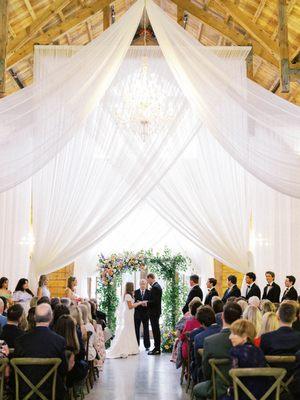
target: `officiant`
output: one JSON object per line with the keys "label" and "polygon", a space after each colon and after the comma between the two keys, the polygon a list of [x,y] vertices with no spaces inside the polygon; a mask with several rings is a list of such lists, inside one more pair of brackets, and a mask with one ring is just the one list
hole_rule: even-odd
{"label": "officiant", "polygon": [[[150,347],[149,323],[149,317],[148,306],[139,306],[135,308],[134,318],[135,324],[135,328],[138,345],[140,345],[140,332],[141,322],[143,325],[143,341],[145,349],[148,351]],[[140,289],[135,290],[134,294],[135,302],[142,301],[148,301],[150,292],[147,288],[147,281],[144,279],[140,279]]]}

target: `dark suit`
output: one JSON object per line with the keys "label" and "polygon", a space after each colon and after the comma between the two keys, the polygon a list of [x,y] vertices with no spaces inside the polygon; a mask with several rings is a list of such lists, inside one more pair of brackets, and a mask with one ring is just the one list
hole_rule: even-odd
{"label": "dark suit", "polygon": [[7,324],[3,327],[2,332],[0,338],[0,339],[5,341],[9,348],[15,348],[15,340],[20,336],[24,334],[25,332],[18,327],[18,326],[10,324]]}
{"label": "dark suit", "polygon": [[[13,356],[15,358],[22,358],[26,357],[39,358],[60,358],[62,362],[59,367],[57,377],[56,399],[63,399],[65,394],[64,377],[67,374],[68,368],[65,356],[66,344],[65,339],[48,328],[46,327],[37,327],[32,331],[27,333],[19,337],[15,340],[15,350]],[[28,367],[21,367],[24,372],[30,379],[33,383],[37,383],[49,369],[49,367],[39,366],[35,367],[32,366]],[[42,393],[48,398],[51,399],[52,386],[49,379],[41,388]],[[28,387],[21,380],[20,391],[21,395],[20,398],[24,398],[29,391]],[[37,397],[33,397],[34,400]]]}
{"label": "dark suit", "polygon": [[261,336],[261,342],[260,347],[263,351],[265,355],[295,355],[296,352],[300,350],[300,332],[296,331],[289,327],[282,327],[274,331],[266,333]]}
{"label": "dark suit", "polygon": [[[140,328],[141,322],[143,325],[143,337],[144,347],[146,348],[150,348],[149,324],[149,318],[148,307],[140,306],[139,306],[135,308],[135,310],[134,315],[136,335],[139,346],[140,344]],[[139,290],[135,290],[134,297],[136,302],[140,301],[149,300],[150,294],[150,290],[146,289],[143,296],[142,295],[141,289],[137,289]]]}
{"label": "dark suit", "polygon": [[160,351],[161,337],[159,322],[160,317],[161,313],[161,308],[162,290],[161,286],[156,282],[154,282],[150,291],[148,303],[148,310],[153,334],[154,342],[154,349]]}
{"label": "dark suit", "polygon": [[[210,365],[209,360],[213,358],[222,359],[226,358],[230,359],[230,350],[232,347],[231,341],[229,339],[230,329],[226,328],[221,331],[221,332],[205,338],[204,342],[202,364],[202,372],[204,377],[204,381],[196,385],[193,390],[195,395],[196,399],[205,399],[211,396],[212,382],[211,383],[212,370]],[[226,394],[227,388],[223,382],[217,374],[216,378],[217,398],[221,397]],[[224,366],[220,366],[219,370],[220,369],[224,375],[228,377],[229,370],[231,369],[231,363],[228,364]]]}
{"label": "dark suit", "polygon": [[183,308],[182,309],[183,314],[185,314],[189,309],[189,307],[188,306],[192,299],[196,297],[199,297],[202,302],[203,298],[203,294],[201,288],[198,286],[200,285],[196,285],[192,287],[188,295],[187,300]]}
{"label": "dark suit", "polygon": [[227,303],[226,302],[229,297],[239,297],[241,296],[241,292],[237,285],[233,285],[230,290],[229,287],[225,292],[222,299],[223,303]]}
{"label": "dark suit", "polygon": [[[246,300],[253,296],[257,296],[260,300],[261,298],[261,291],[257,284],[254,282],[249,290],[246,291],[246,297],[245,295]],[[247,288],[248,290],[248,287]]]}
{"label": "dark suit", "polygon": [[215,296],[218,296],[218,293],[214,286],[212,289],[211,287],[211,289],[206,296],[204,303],[206,305],[211,305],[212,298]]}
{"label": "dark suit", "polygon": [[298,294],[294,286],[291,286],[287,291],[287,288],[283,294],[281,301],[288,300],[292,300],[297,301],[298,299]]}
{"label": "dark suit", "polygon": [[270,287],[268,294],[267,292],[268,286],[269,285],[265,286],[262,299],[267,299],[271,301],[273,303],[279,303],[280,301],[280,293],[281,291],[280,286],[273,282],[271,285],[271,289]]}

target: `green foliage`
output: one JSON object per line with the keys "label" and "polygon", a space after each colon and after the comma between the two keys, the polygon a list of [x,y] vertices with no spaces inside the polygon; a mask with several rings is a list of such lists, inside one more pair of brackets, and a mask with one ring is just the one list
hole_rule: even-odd
{"label": "green foliage", "polygon": [[110,328],[113,333],[116,327],[116,311],[118,306],[117,287],[117,281],[112,284],[108,285],[104,285],[101,280],[102,279],[97,279],[97,297],[99,301],[101,311],[105,312],[107,316],[107,324]]}

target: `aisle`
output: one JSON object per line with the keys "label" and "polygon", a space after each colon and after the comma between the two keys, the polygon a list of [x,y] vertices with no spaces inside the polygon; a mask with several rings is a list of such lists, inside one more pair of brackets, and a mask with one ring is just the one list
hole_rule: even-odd
{"label": "aisle", "polygon": [[107,399],[114,400],[184,400],[188,400],[189,398],[179,384],[179,377],[180,373],[170,361],[170,355],[166,354],[159,356],[148,356],[145,351],[141,351],[140,356],[133,356],[126,359],[106,360],[103,373],[90,394],[86,399],[91,400]]}

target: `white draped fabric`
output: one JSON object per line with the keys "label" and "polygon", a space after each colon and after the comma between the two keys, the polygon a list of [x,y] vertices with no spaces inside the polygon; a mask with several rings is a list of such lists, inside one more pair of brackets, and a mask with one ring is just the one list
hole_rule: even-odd
{"label": "white draped fabric", "polygon": [[[251,239],[255,269],[261,273],[267,265],[280,274],[293,271],[300,258],[295,232],[298,232],[300,211],[299,200],[286,196],[300,197],[300,115],[297,107],[275,96],[246,79],[244,62],[248,49],[225,49],[214,51],[205,48],[168,17],[150,0],[146,0],[146,9],[161,48],[129,47],[143,12],[145,2],[138,0],[125,16],[90,44],[82,48],[53,46],[43,46],[35,50],[35,82],[32,86],[0,101],[0,193],[17,186],[0,196],[0,216],[5,213],[6,219],[0,218],[0,230],[5,233],[8,225],[15,224],[20,212],[23,220],[19,231],[8,232],[9,241],[1,234],[0,249],[8,248],[10,253],[2,259],[3,271],[21,261],[11,255],[20,248],[19,238],[29,226],[30,196],[32,190],[33,230],[36,242],[31,262],[31,270],[34,276],[52,271],[76,259],[83,268],[94,270],[90,263],[96,249],[106,248],[105,240],[119,240],[127,246],[155,247],[159,242],[181,247],[184,251],[193,253],[193,263],[202,263],[202,250],[243,272],[249,268],[249,243]],[[139,208],[146,201],[151,223],[146,230]],[[24,204],[18,209],[17,199],[8,205],[7,196],[22,200],[17,193],[24,193]],[[144,120],[135,110],[148,108],[148,120]],[[251,214],[254,230],[249,237]]]}

